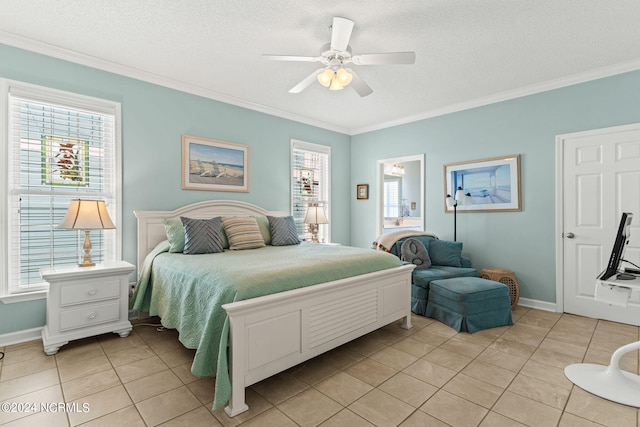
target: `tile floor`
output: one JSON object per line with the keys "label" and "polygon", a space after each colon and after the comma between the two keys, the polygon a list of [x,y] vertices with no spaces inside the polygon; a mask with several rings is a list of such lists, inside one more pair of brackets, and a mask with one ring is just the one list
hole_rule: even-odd
{"label": "tile floor", "polygon": [[[0,402],[31,403],[77,402],[77,412],[0,412],[0,425],[7,426],[259,426],[522,426],[640,426],[638,409],[616,404],[591,395],[572,385],[562,373],[566,365],[582,361],[607,364],[613,351],[620,346],[639,339],[639,327],[519,307],[514,310],[514,325],[469,334],[456,332],[438,321],[413,315],[414,329],[406,331],[393,324],[255,385],[246,391],[250,411],[229,419],[222,410],[211,411],[215,379],[194,377],[189,371],[193,352],[179,344],[175,331],[158,332],[154,327],[137,324],[128,339],[109,334],[70,343],[53,356],[45,356],[39,340],[0,349],[6,353],[0,364]],[[622,368],[638,374],[638,351],[624,355]]]}

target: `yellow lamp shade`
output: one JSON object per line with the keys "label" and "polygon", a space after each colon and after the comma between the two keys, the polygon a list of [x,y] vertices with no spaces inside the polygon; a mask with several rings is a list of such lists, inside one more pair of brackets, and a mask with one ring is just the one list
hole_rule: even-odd
{"label": "yellow lamp shade", "polygon": [[334,77],[334,73],[332,69],[327,69],[320,73],[317,77],[319,83],[325,87],[329,87]]}
{"label": "yellow lamp shade", "polygon": [[328,220],[323,206],[318,206],[318,203],[311,203],[308,207],[303,222],[306,224],[328,224]]}
{"label": "yellow lamp shade", "polygon": [[344,87],[340,82],[338,79],[334,79],[331,83],[329,89],[333,91],[342,90]]}
{"label": "yellow lamp shade", "polygon": [[352,79],[353,78],[351,73],[350,73],[346,70],[342,68],[341,68],[337,71],[336,75],[339,82],[340,82],[343,87],[346,86],[351,83]]}
{"label": "yellow lamp shade", "polygon": [[108,213],[105,202],[100,200],[84,200],[76,199],[71,202],[64,220],[59,224],[58,228],[71,229],[114,229],[115,227]]}

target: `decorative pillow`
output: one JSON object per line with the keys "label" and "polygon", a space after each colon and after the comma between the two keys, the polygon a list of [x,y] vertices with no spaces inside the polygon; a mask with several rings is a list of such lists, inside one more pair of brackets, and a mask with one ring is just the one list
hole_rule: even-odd
{"label": "decorative pillow", "polygon": [[240,250],[264,247],[265,243],[264,241],[255,217],[222,217],[222,221],[229,243],[229,249],[234,250]]}
{"label": "decorative pillow", "polygon": [[428,251],[431,259],[432,265],[448,266],[455,267],[461,267],[462,242],[455,242],[439,240],[434,240],[430,242]]}
{"label": "decorative pillow", "polygon": [[182,253],[184,249],[185,241],[185,234],[183,225],[180,220],[174,219],[165,218],[161,221],[164,224],[165,230],[169,244],[169,252],[174,253]]}
{"label": "decorative pillow", "polygon": [[268,218],[265,216],[256,216],[256,221],[258,225],[262,236],[265,243],[265,245],[271,245],[271,241],[270,224]]}
{"label": "decorative pillow", "polygon": [[431,267],[431,259],[424,244],[420,241],[413,238],[408,238],[402,243],[401,250],[401,260],[416,265],[416,269],[427,269]]}
{"label": "decorative pillow", "polygon": [[185,241],[183,254],[197,254],[216,253],[223,252],[223,247],[221,233],[221,218],[217,217],[210,219],[196,219],[180,217],[184,230]]}
{"label": "decorative pillow", "polygon": [[283,246],[300,244],[300,242],[294,220],[292,216],[280,217],[267,216],[269,223],[269,228],[271,236],[271,245],[276,246]]}
{"label": "decorative pillow", "polygon": [[221,224],[221,235],[223,247],[225,249],[229,249],[229,242],[224,228]]}
{"label": "decorative pillow", "polygon": [[[388,252],[400,258],[401,256],[401,249],[402,245],[406,239],[411,238],[415,239],[423,243],[428,252],[430,242],[436,238],[431,235],[426,235],[414,234],[409,236],[398,239],[395,243],[393,243]],[[402,231],[398,231],[397,233],[402,233]]]}
{"label": "decorative pillow", "polygon": [[[265,243],[265,245],[271,245],[271,237],[269,229],[269,222],[266,216],[256,216],[256,221],[260,230],[260,232]],[[229,242],[225,231],[223,226],[222,231],[222,239],[224,249],[229,249]]]}

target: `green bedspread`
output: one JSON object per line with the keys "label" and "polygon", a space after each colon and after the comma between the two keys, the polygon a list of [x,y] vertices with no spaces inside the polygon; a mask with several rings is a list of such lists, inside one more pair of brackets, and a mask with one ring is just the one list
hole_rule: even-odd
{"label": "green bedspread", "polygon": [[168,253],[168,242],[162,242],[150,253],[142,267],[136,291],[133,297],[133,309],[159,316],[165,327],[178,330],[180,340],[185,347],[196,350],[191,370],[195,376],[216,376],[215,409],[224,406],[230,395],[227,354],[228,334],[228,319],[222,305],[228,303],[400,266],[401,262],[396,256],[380,251],[345,246],[306,244],[279,247],[269,246],[257,249],[200,255],[185,255],[177,253]]}

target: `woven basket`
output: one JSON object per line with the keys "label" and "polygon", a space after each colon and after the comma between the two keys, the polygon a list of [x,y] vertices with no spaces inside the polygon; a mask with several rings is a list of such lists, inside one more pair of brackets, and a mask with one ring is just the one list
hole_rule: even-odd
{"label": "woven basket", "polygon": [[501,268],[484,268],[480,273],[481,278],[502,283],[509,287],[509,292],[512,308],[518,303],[519,297],[519,286],[514,272],[510,270]]}

